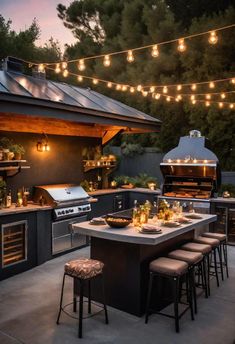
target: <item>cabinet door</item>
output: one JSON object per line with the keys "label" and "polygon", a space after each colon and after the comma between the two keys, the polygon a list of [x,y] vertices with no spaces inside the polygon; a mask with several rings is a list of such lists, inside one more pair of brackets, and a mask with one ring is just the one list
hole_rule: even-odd
{"label": "cabinet door", "polygon": [[235,244],[235,209],[229,209],[228,222],[228,235],[227,233],[228,238],[228,242],[231,243]]}
{"label": "cabinet door", "polygon": [[216,205],[213,210],[212,212],[217,215],[217,221],[213,223],[213,231],[219,233],[226,234],[227,232],[228,214],[228,208],[224,206]]}

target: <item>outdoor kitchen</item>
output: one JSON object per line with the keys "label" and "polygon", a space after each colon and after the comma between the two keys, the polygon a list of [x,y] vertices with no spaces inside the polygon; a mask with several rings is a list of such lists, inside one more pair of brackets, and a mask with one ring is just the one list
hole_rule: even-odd
{"label": "outdoor kitchen", "polygon": [[[69,5],[57,4],[58,18],[76,38],[76,43],[65,45],[62,52],[53,37],[44,47],[35,45],[38,25],[36,21],[22,32],[23,42],[36,35],[32,42],[18,55],[13,48],[21,33],[10,32],[11,22],[7,22],[0,13],[0,32],[7,32],[9,43],[0,65],[0,342],[4,344],[74,343],[81,340],[85,343],[170,343],[235,344],[234,322],[235,210],[234,137],[233,124],[230,117],[235,105],[233,100],[235,80],[230,68],[223,73],[218,69],[218,62],[205,67],[201,61],[191,65],[190,58],[205,48],[205,61],[213,61],[212,50],[218,48],[222,57],[221,39],[224,35],[225,44],[235,25],[231,22],[233,7],[219,8],[214,13],[224,25],[210,23],[208,32],[207,21],[200,27],[197,21],[207,18],[206,14],[195,18],[195,28],[185,22],[192,14],[184,17],[182,27],[178,26],[177,18],[182,16],[171,2],[138,3],[117,5],[106,0],[104,8],[95,1],[69,1]],[[147,28],[133,27],[141,19]],[[218,138],[217,124],[221,126],[221,136]],[[130,42],[128,38],[131,31],[136,31]],[[193,70],[201,63],[201,69],[193,74]],[[157,27],[153,36],[149,27]],[[188,32],[182,38],[178,32]],[[222,12],[227,19],[220,18]],[[113,27],[120,26],[120,32]]]}

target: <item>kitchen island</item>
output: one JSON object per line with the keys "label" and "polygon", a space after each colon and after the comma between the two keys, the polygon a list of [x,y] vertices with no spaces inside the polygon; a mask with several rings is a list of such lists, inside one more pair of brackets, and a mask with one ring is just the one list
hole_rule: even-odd
{"label": "kitchen island", "polygon": [[[148,272],[149,262],[188,241],[193,239],[197,231],[203,226],[208,225],[216,220],[216,215],[200,214],[201,219],[194,220],[189,224],[181,225],[172,229],[161,225],[162,233],[158,234],[143,234],[138,232],[136,228],[131,225],[122,229],[111,228],[107,225],[96,226],[86,222],[73,225],[73,230],[91,237],[91,258],[103,261],[105,265],[105,275],[107,304],[111,306],[137,316],[141,316],[144,312],[146,299],[148,280]],[[159,309],[164,307],[166,303],[158,297],[161,287],[168,296],[171,292],[166,281],[156,279],[155,291],[155,307]],[[92,295],[95,300],[101,300],[99,293],[98,280],[96,289],[95,282],[92,289]],[[77,284],[74,289],[77,291]]]}

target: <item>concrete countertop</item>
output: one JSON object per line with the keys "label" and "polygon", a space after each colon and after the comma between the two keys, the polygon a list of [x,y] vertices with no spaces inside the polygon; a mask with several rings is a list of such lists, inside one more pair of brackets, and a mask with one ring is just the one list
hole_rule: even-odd
{"label": "concrete countertop", "polygon": [[158,234],[145,234],[139,233],[135,227],[130,224],[130,225],[122,229],[111,228],[107,225],[91,225],[88,221],[72,225],[74,230],[81,234],[83,234],[104,239],[130,243],[137,244],[156,245],[162,242],[166,241],[179,235],[183,234],[199,227],[204,226],[216,221],[217,215],[201,214],[202,219],[192,220],[190,224],[181,225],[178,227],[171,228],[164,226],[158,226],[162,229],[162,233]]}
{"label": "concrete countertop", "polygon": [[103,195],[115,193],[124,192],[137,192],[142,193],[157,194],[161,194],[161,190],[160,189],[152,190],[148,189],[150,188],[133,188],[129,189],[121,188],[118,188],[114,189],[107,189],[97,190],[92,192],[88,192],[88,193],[90,196]]}
{"label": "concrete countertop", "polygon": [[209,201],[216,203],[235,203],[235,199],[234,197],[226,198],[220,197],[216,197],[218,198],[213,198]]}
{"label": "concrete countertop", "polygon": [[9,208],[4,208],[0,209],[0,216],[14,214],[29,212],[40,211],[49,210],[53,208],[50,206],[44,205],[46,206],[41,206],[38,204],[36,204],[29,202],[27,206],[26,207],[22,206],[20,207],[16,207],[15,204],[11,204],[13,205]]}

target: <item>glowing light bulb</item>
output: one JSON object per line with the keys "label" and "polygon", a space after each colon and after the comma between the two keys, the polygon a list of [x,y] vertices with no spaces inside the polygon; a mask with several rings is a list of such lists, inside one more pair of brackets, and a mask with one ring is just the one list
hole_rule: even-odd
{"label": "glowing light bulb", "polygon": [[125,85],[122,86],[122,91],[127,91],[127,86]]}
{"label": "glowing light bulb", "polygon": [[182,100],[182,96],[181,95],[177,95],[177,97],[175,97],[179,100],[178,101]]}
{"label": "glowing light bulb", "polygon": [[223,108],[223,104],[224,106],[223,102],[219,102],[219,107],[222,108]]}
{"label": "glowing light bulb", "polygon": [[232,109],[234,108],[234,104],[230,104],[229,106],[231,110]]}
{"label": "glowing light bulb", "polygon": [[86,67],[84,61],[84,59],[80,59],[78,62],[78,67],[79,71],[84,71]]}
{"label": "glowing light bulb", "polygon": [[44,72],[45,71],[45,67],[44,64],[39,64],[38,67],[38,71],[40,72]]}
{"label": "glowing light bulb", "polygon": [[105,67],[109,67],[111,63],[110,56],[109,55],[105,55],[104,58],[103,64]]}
{"label": "glowing light bulb", "polygon": [[208,160],[204,160],[204,163],[207,164],[208,162]]}
{"label": "glowing light bulb", "polygon": [[232,84],[235,84],[235,78],[232,78],[231,80]]}
{"label": "glowing light bulb", "polygon": [[66,68],[63,72],[63,77],[67,77],[68,75],[69,74],[67,69]]}
{"label": "glowing light bulb", "polygon": [[166,99],[167,102],[170,102],[171,101],[171,97],[169,96],[167,96]]}
{"label": "glowing light bulb", "polygon": [[172,161],[172,159],[168,159],[168,163],[171,163]]}
{"label": "glowing light bulb", "polygon": [[152,48],[152,52],[151,53],[152,57],[158,57],[159,56],[159,52],[157,44],[156,46],[155,44]]}
{"label": "glowing light bulb", "polygon": [[142,91],[142,85],[138,85],[137,87],[137,91],[140,91],[138,92]]}
{"label": "glowing light bulb", "polygon": [[163,88],[163,92],[164,94],[168,93],[168,89],[167,86],[164,86]]}
{"label": "glowing light bulb", "polygon": [[194,98],[192,101],[193,106],[194,105],[196,104],[196,100]]}
{"label": "glowing light bulb", "polygon": [[142,94],[145,98],[148,94],[148,92],[146,91],[142,91]]}
{"label": "glowing light bulb", "polygon": [[218,37],[216,33],[216,31],[212,31],[211,30],[210,35],[208,39],[208,42],[213,45],[215,45],[218,41]]}
{"label": "glowing light bulb", "polygon": [[161,95],[158,93],[155,94],[155,99],[158,100],[160,99]]}
{"label": "glowing light bulb", "polygon": [[193,159],[193,163],[197,163],[197,159]]}
{"label": "glowing light bulb", "polygon": [[209,107],[210,106],[210,102],[208,101],[205,102],[206,107]]}
{"label": "glowing light bulb", "polygon": [[80,75],[78,75],[77,79],[80,83],[81,82],[83,81],[83,77]]}
{"label": "glowing light bulb", "polygon": [[96,84],[94,85],[98,84],[99,80],[98,82],[98,79],[94,78],[92,80],[93,84]]}
{"label": "glowing light bulb", "polygon": [[150,87],[150,91],[152,94],[155,90],[155,87],[153,86]]}
{"label": "glowing light bulb", "polygon": [[64,61],[63,63],[62,61],[61,67],[62,65],[62,69],[66,69],[68,64],[66,64],[68,63]]}
{"label": "glowing light bulb", "polygon": [[193,100],[195,100],[195,95],[191,95],[190,99]]}
{"label": "glowing light bulb", "polygon": [[225,93],[221,93],[220,96],[223,100],[224,99],[226,98],[226,94]]}
{"label": "glowing light bulb", "polygon": [[61,71],[60,65],[58,62],[55,67],[55,73],[59,74]]}
{"label": "glowing light bulb", "polygon": [[110,82],[108,82],[107,85],[108,88],[112,88],[112,83]]}
{"label": "glowing light bulb", "polygon": [[121,90],[121,85],[119,84],[116,85],[116,90]]}
{"label": "glowing light bulb", "polygon": [[197,88],[197,85],[196,84],[192,84],[191,88],[194,92]]}
{"label": "glowing light bulb", "polygon": [[134,87],[130,87],[130,93],[134,93],[135,92],[135,88]]}
{"label": "glowing light bulb", "polygon": [[214,82],[210,82],[209,84],[209,88],[213,89],[214,87],[215,89],[215,83]]}
{"label": "glowing light bulb", "polygon": [[211,98],[211,95],[210,94],[206,94],[205,98],[208,100],[212,99]]}
{"label": "glowing light bulb", "polygon": [[129,50],[127,54],[127,60],[130,64],[131,63],[134,61],[134,57],[133,52],[132,50]]}
{"label": "glowing light bulb", "polygon": [[182,161],[179,159],[177,159],[177,163],[180,163]]}
{"label": "glowing light bulb", "polygon": [[180,91],[182,89],[182,85],[177,85],[177,91]]}
{"label": "glowing light bulb", "polygon": [[184,52],[186,50],[186,46],[184,42],[184,39],[179,39],[178,42],[178,47],[177,48],[179,52]]}

